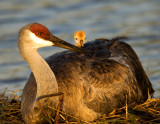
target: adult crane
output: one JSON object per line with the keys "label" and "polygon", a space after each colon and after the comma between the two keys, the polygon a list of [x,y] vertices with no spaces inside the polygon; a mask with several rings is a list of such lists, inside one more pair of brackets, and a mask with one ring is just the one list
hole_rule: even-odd
{"label": "adult crane", "polygon": [[[114,38],[110,40],[106,39],[98,39],[91,42],[86,43],[82,49],[74,46],[58,38],[50,33],[48,29],[44,26],[40,24],[36,23],[32,23],[25,26],[21,29],[19,34],[18,45],[21,56],[26,60],[32,70],[32,72],[24,88],[21,103],[21,109],[22,115],[26,123],[30,124],[35,123],[42,123],[47,120],[42,116],[42,112],[37,103],[36,99],[42,96],[55,93],[60,92],[64,93],[63,106],[62,111],[68,114],[76,117],[82,120],[88,121],[92,121],[100,117],[104,114],[106,114],[117,108],[124,106],[126,101],[126,95],[128,104],[136,103],[138,104],[143,102],[147,100],[148,96],[153,94],[154,91],[150,82],[136,54],[132,48],[127,43],[123,42],[123,37]],[[41,47],[45,47],[47,46],[55,46],[70,49],[53,55],[45,59],[45,60],[38,54],[37,49]],[[46,106],[57,107],[59,101],[58,96],[54,97],[47,97],[40,100],[40,101],[46,112],[54,117],[56,112]],[[75,52],[69,51],[71,50]]]}

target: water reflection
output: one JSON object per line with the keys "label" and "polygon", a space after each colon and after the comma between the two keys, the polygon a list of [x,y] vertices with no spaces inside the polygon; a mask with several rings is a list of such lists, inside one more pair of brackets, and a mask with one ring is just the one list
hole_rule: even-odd
{"label": "water reflection", "polygon": [[[27,0],[29,1],[21,0],[4,0],[6,1],[1,0],[0,9],[0,52],[0,88],[1,90],[7,87],[14,90],[20,88],[22,89],[29,75],[30,71],[29,67],[25,61],[20,57],[19,52],[17,46],[17,42],[18,32],[20,28],[28,23],[33,22],[37,22],[41,23],[45,25],[57,36],[73,43],[73,33],[77,30],[84,30],[87,35],[87,41],[97,38],[101,37],[110,38],[114,36],[121,35],[125,35],[131,38],[128,42],[131,44],[137,53],[151,81],[156,92],[155,96],[160,96],[160,84],[159,86],[160,80],[160,34],[159,36],[160,28],[160,4],[158,0],[140,0],[123,0],[119,1],[117,0],[113,1],[103,0],[87,0],[89,1],[81,0],[66,0],[68,1],[63,0],[59,1],[53,0],[49,0],[45,1],[41,0]],[[49,47],[51,48],[44,48],[39,50],[40,54],[44,57],[46,57],[56,52],[64,50],[57,48]]]}

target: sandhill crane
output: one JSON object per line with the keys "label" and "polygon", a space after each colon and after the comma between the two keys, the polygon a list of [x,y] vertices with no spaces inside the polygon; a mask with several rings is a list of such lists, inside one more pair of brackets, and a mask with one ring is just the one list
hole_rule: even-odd
{"label": "sandhill crane", "polygon": [[84,32],[82,31],[76,31],[74,34],[75,45],[78,47],[83,47],[86,39],[86,36]]}
{"label": "sandhill crane", "polygon": [[[22,115],[26,123],[30,124],[35,123],[41,123],[46,121],[42,114],[40,109],[36,102],[37,98],[44,95],[60,92],[64,93],[63,107],[62,111],[70,115],[72,115],[80,119],[87,121],[92,121],[100,117],[104,114],[106,114],[117,108],[121,107],[125,105],[126,95],[128,104],[136,103],[138,104],[143,102],[147,100],[148,96],[148,91],[151,96],[154,92],[154,91],[150,82],[136,54],[130,45],[122,41],[124,37],[118,37],[110,40],[106,39],[99,39],[89,42],[84,45],[83,50],[72,45],[52,35],[45,26],[37,23],[33,23],[27,25],[20,30],[18,44],[21,55],[28,63],[32,71],[31,75],[24,88],[21,103],[21,109]],[[56,46],[66,48],[77,52],[74,52],[67,50],[53,55],[45,59],[45,60],[38,54],[37,49],[46,46]],[[40,100],[41,103],[44,108],[51,116],[55,116],[55,110],[47,108],[47,106],[51,106],[56,108],[58,103],[58,96],[53,97],[47,97]],[[82,53],[86,53],[85,50],[89,54],[80,54]]]}

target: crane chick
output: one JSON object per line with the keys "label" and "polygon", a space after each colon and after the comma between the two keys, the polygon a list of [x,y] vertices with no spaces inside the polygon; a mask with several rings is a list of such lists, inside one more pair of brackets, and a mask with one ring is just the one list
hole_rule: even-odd
{"label": "crane chick", "polygon": [[74,34],[75,45],[78,47],[80,47],[80,48],[84,46],[85,41],[86,37],[85,33],[82,31],[76,31]]}

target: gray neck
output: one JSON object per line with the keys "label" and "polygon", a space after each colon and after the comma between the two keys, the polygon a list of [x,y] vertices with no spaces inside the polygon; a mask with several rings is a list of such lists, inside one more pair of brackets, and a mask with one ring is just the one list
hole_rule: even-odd
{"label": "gray neck", "polygon": [[27,49],[24,51],[28,54],[24,55],[27,57],[24,58],[28,63],[29,64],[31,69],[32,69],[34,76],[36,80],[37,86],[37,93],[36,98],[40,96],[49,94],[53,93],[58,92],[58,85],[54,74],[49,66],[46,62],[38,53],[36,49]]}

